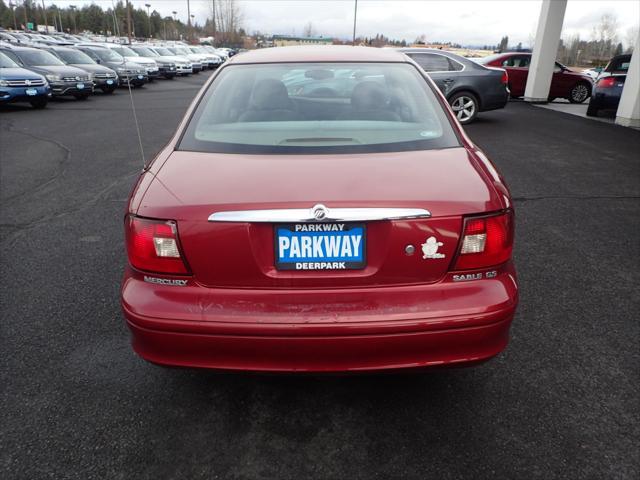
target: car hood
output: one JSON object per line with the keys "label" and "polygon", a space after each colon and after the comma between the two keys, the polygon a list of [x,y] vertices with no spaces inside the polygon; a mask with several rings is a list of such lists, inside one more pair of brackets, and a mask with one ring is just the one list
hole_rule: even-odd
{"label": "car hood", "polygon": [[480,168],[472,152],[462,147],[437,150],[365,154],[318,155],[245,155],[174,151],[157,173],[138,206],[130,205],[139,215],[151,217],[181,219],[186,209],[206,219],[213,211],[274,208],[309,208],[318,202],[328,206],[355,207],[369,206],[409,208],[426,208],[435,216],[457,215],[497,210],[504,207],[496,189]]}
{"label": "car hood", "polygon": [[153,60],[149,58],[143,57],[136,57],[126,56],[125,59],[129,62],[136,63],[141,65],[150,66],[157,66],[156,62]]}
{"label": "car hood", "polygon": [[167,62],[177,62],[188,63],[189,61],[188,59],[184,57],[172,56],[158,56],[160,57],[155,57],[153,58],[157,58],[162,61]]}
{"label": "car hood", "polygon": [[116,73],[112,69],[101,65],[93,64],[68,64],[71,66],[93,73]]}
{"label": "car hood", "polygon": [[34,80],[45,80],[42,76],[37,74],[32,71],[18,67],[13,68],[0,68],[0,78],[8,80],[21,80],[25,79]]}
{"label": "car hood", "polygon": [[63,76],[84,76],[88,73],[86,71],[72,66],[64,65],[49,65],[45,66],[29,66],[28,68],[33,71],[44,74],[55,74]]}

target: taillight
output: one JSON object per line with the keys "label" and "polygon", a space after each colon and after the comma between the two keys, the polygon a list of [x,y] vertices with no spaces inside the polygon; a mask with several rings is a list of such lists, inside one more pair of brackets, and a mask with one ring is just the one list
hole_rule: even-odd
{"label": "taillight", "polygon": [[513,212],[509,211],[506,213],[494,216],[480,217],[470,217],[465,219],[460,249],[454,270],[466,270],[490,267],[504,263],[511,258],[513,246]]}
{"label": "taillight", "polygon": [[504,85],[508,85],[508,73],[505,71],[503,71],[501,78],[501,83]]}
{"label": "taillight", "polygon": [[168,220],[152,220],[128,215],[125,221],[125,231],[127,251],[130,263],[134,268],[145,271],[170,274],[185,274],[189,273],[181,253],[176,222]]}
{"label": "taillight", "polygon": [[597,84],[598,89],[599,88],[612,88],[615,84],[616,80],[614,77],[610,76],[611,77],[606,77],[599,80]]}

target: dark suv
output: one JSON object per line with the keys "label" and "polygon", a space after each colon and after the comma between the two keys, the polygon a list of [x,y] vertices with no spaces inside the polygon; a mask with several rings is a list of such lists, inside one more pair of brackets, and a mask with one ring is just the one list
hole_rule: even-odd
{"label": "dark suv", "polygon": [[93,59],[83,52],[74,48],[66,47],[48,47],[47,51],[51,52],[66,64],[85,70],[93,75],[94,88],[98,88],[107,94],[111,94],[119,85],[117,73],[112,69],[102,65],[98,65]]}
{"label": "dark suv", "polygon": [[45,76],[51,88],[51,92],[53,96],[74,96],[76,99],[83,100],[87,99],[93,91],[92,74],[78,68],[66,65],[58,58],[49,52],[37,48],[21,47],[12,47],[0,46],[2,52],[21,66],[27,69]]}
{"label": "dark suv", "polygon": [[85,53],[99,64],[114,70],[117,74],[121,85],[129,84],[135,87],[140,87],[149,82],[149,79],[145,67],[135,63],[128,62],[119,54],[111,49],[96,45],[79,45],[74,47]]}

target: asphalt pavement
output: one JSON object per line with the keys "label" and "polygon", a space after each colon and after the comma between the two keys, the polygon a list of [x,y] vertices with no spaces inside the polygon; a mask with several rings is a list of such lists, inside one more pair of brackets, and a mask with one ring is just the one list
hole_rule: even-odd
{"label": "asphalt pavement", "polygon": [[[128,94],[121,89],[112,96],[96,95],[87,101],[57,100],[44,112],[18,106],[0,110],[0,250],[1,269],[0,377],[0,479],[302,479],[636,479],[640,477],[640,303],[639,298],[640,132],[514,102],[504,110],[484,114],[466,131],[491,157],[510,183],[517,210],[517,244],[515,254],[521,288],[521,301],[508,349],[494,360],[477,368],[397,375],[296,377],[230,374],[162,368],[144,362],[133,354],[117,298],[125,257],[121,224],[127,195],[142,165]],[[166,143],[206,74],[158,83],[134,92],[145,155],[150,158]]]}

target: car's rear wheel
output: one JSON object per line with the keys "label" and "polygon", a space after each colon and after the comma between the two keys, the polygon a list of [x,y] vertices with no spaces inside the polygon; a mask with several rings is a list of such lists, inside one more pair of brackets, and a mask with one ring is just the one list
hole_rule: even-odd
{"label": "car's rear wheel", "polygon": [[479,107],[478,101],[476,96],[469,92],[458,92],[449,99],[449,102],[458,120],[462,124],[467,124],[473,121],[477,115]]}
{"label": "car's rear wheel", "polygon": [[34,109],[43,109],[47,106],[48,100],[47,98],[39,98],[41,99],[32,100],[29,102]]}
{"label": "car's rear wheel", "polygon": [[589,97],[590,93],[590,88],[586,84],[581,82],[576,84],[571,90],[569,96],[569,101],[572,103],[582,103]]}

